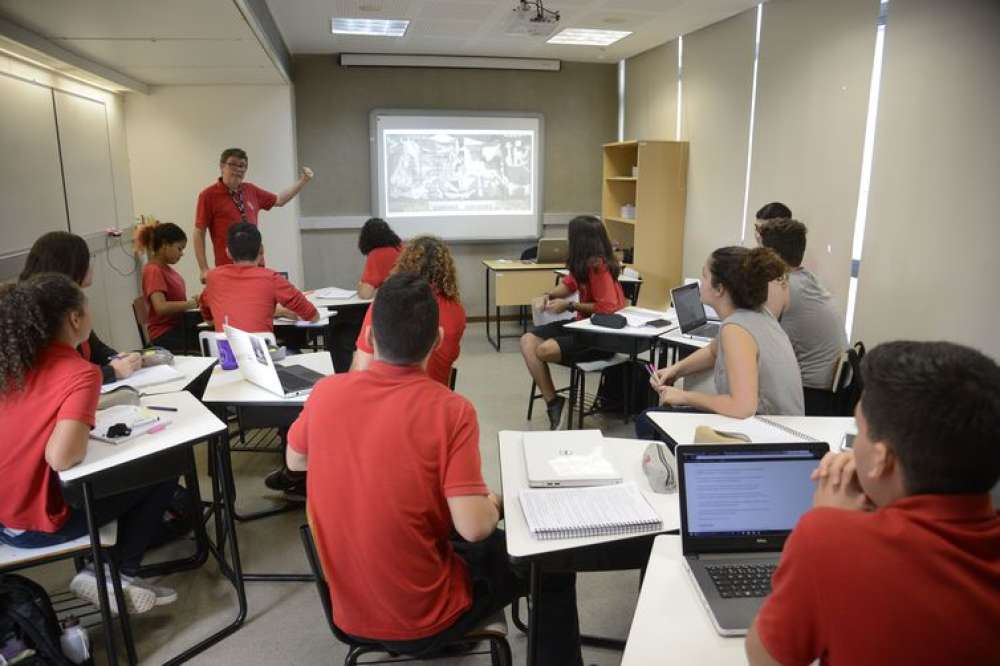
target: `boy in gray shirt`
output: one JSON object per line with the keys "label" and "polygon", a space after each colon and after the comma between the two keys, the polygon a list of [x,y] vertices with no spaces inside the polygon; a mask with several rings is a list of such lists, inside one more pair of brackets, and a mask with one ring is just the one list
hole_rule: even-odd
{"label": "boy in gray shirt", "polygon": [[806,246],[807,229],[803,223],[791,218],[776,218],[758,222],[756,229],[760,244],[776,251],[789,266],[787,298],[777,304],[774,314],[789,337],[800,367],[804,391],[806,415],[835,415],[835,406],[832,384],[840,354],[848,347],[843,319],[834,307],[830,294],[819,282],[814,274],[801,266]]}

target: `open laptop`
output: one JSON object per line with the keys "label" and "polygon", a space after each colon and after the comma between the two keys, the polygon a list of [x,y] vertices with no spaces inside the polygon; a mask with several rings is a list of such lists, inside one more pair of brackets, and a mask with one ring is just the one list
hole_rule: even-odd
{"label": "open laptop", "polygon": [[777,565],[784,542],[803,513],[811,508],[814,490],[810,475],[830,446],[822,442],[776,444],[678,445],[675,452],[678,473],[682,547],[685,566],[718,633],[724,636],[745,635],[764,599],[771,591],[771,577]]}
{"label": "open laptop", "polygon": [[721,324],[708,322],[706,312],[700,296],[699,285],[695,283],[691,283],[671,289],[672,300],[682,334],[694,337],[709,339],[717,337]]}
{"label": "open laptop", "polygon": [[225,325],[224,332],[237,361],[240,372],[246,380],[279,396],[287,398],[300,396],[309,393],[313,387],[324,375],[300,365],[276,366],[273,361],[267,348],[267,340],[262,337]]}
{"label": "open laptop", "polygon": [[572,431],[549,431],[527,432],[523,434],[523,446],[527,477],[529,487],[574,487],[619,484],[623,480],[615,467],[604,455],[604,438],[599,430],[576,430]]}
{"label": "open laptop", "polygon": [[530,263],[550,264],[564,264],[568,256],[568,239],[562,238],[543,238],[538,241],[536,259],[526,261]]}

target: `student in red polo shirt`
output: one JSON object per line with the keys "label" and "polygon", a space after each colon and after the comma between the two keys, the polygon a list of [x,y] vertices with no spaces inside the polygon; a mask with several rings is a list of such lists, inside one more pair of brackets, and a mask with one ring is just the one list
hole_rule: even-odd
{"label": "student in red polo shirt", "polygon": [[259,230],[252,224],[242,222],[229,226],[227,252],[234,262],[213,269],[206,275],[206,288],[201,297],[201,307],[204,318],[213,322],[217,332],[221,332],[226,321],[233,327],[250,332],[268,332],[273,330],[273,319],[276,314],[307,321],[316,321],[319,317],[316,309],[301,292],[279,274],[263,266],[264,251]]}
{"label": "student in red polo shirt", "polygon": [[147,302],[148,314],[147,327],[151,344],[177,352],[184,347],[183,311],[198,307],[198,295],[187,298],[184,278],[171,266],[180,260],[186,247],[187,237],[183,230],[175,224],[167,222],[148,224],[139,227],[136,238],[136,246],[148,252],[149,260],[142,270],[142,290]]}
{"label": "student in red polo shirt", "polygon": [[[540,298],[537,304],[550,313],[575,312],[577,320],[584,319],[595,313],[613,313],[625,306],[623,291],[618,279],[621,267],[614,255],[611,243],[602,222],[594,216],[578,216],[569,222],[567,267],[570,272],[559,285]],[[535,327],[520,338],[521,351],[529,372],[546,402],[551,430],[558,430],[566,398],[558,396],[547,364],[553,362],[574,363],[609,358],[612,354],[599,350],[581,346],[572,335],[563,331],[564,321]],[[571,302],[566,298],[579,291],[579,302]]]}
{"label": "student in red polo shirt", "polygon": [[[466,314],[460,300],[455,265],[448,247],[438,238],[431,236],[420,236],[408,242],[395,264],[393,273],[407,272],[419,275],[429,282],[434,290],[439,312],[439,319],[443,334],[441,343],[435,347],[428,362],[427,373],[433,379],[448,387],[453,364],[460,354],[460,344],[466,325]],[[351,370],[364,370],[372,363],[374,351],[364,330],[371,325],[372,312],[369,308],[356,343],[357,348]]]}
{"label": "student in red polo shirt", "polygon": [[746,648],[751,664],[792,666],[821,660],[825,664],[995,664],[1000,654],[1000,521],[989,493],[1000,477],[1000,366],[981,353],[949,342],[902,342],[885,343],[870,351],[862,362],[863,393],[855,414],[858,432],[852,452],[828,454],[813,475],[817,485],[813,510],[804,515],[786,542],[770,594],[747,635]]}
{"label": "student in red polo shirt", "polygon": [[[0,452],[0,475],[4,482],[3,500],[0,504],[0,542],[20,548],[45,548],[87,535],[88,527],[85,511],[70,507],[64,499],[57,474],[78,464],[86,454],[90,429],[94,424],[101,379],[100,372],[74,349],[91,335],[91,317],[86,299],[79,287],[64,274],[42,273],[17,283],[0,285],[0,389],[0,430],[5,436]],[[177,486],[171,481],[95,501],[95,520],[101,525],[118,519],[117,551],[120,559],[126,603],[131,612],[144,612],[177,599],[176,593],[169,588],[154,586],[134,576],[149,545],[158,539],[162,519]],[[93,570],[85,568],[72,579],[70,590],[92,603],[98,603],[97,578]],[[114,595],[110,600],[116,613]]]}
{"label": "student in red polo shirt", "polygon": [[[484,618],[509,604],[519,584],[508,566],[503,532],[496,529],[502,504],[482,480],[477,417],[472,403],[427,376],[425,369],[433,349],[441,340],[437,300],[428,282],[413,273],[395,273],[381,286],[372,306],[372,324],[367,330],[375,355],[367,371],[331,376],[317,384],[289,433],[286,461],[291,470],[308,471],[308,503],[318,548],[330,586],[337,627],[352,635],[380,642],[392,651],[421,655],[433,653],[442,642],[462,636]],[[538,628],[542,641],[541,663],[554,666],[578,666],[581,660],[572,584],[573,574],[542,577],[546,598]]]}
{"label": "student in red polo shirt", "polygon": [[402,244],[400,239],[386,222],[380,218],[370,218],[365,222],[359,235],[358,246],[360,251],[366,258],[363,272],[357,287],[358,294],[361,298],[368,299],[372,298],[377,290],[389,275],[400,254]]}
{"label": "student in red polo shirt", "polygon": [[[56,272],[67,276],[84,290],[92,284],[93,270],[90,261],[90,251],[86,241],[80,236],[64,231],[53,231],[40,236],[33,244],[19,278],[24,281],[34,275],[45,272]],[[111,383],[128,377],[142,366],[139,353],[120,353],[103,342],[93,330],[89,337],[79,345],[78,350],[81,356],[101,369],[102,383]]]}
{"label": "student in red polo shirt", "polygon": [[299,179],[285,190],[276,195],[244,181],[248,165],[247,153],[239,148],[228,148],[222,152],[220,159],[220,178],[213,184],[203,190],[199,195],[196,208],[194,237],[195,254],[203,282],[209,269],[205,249],[205,234],[206,228],[212,238],[215,267],[232,263],[226,253],[227,233],[229,227],[239,221],[257,225],[259,211],[283,206],[295,197],[314,176],[311,169],[303,167]]}

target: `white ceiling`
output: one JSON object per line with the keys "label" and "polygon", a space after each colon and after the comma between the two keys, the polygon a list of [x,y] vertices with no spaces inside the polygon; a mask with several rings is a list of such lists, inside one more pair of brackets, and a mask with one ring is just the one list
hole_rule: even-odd
{"label": "white ceiling", "polygon": [[147,84],[158,85],[185,84],[275,84],[285,82],[232,0],[0,0],[0,16],[41,35],[60,46]]}
{"label": "white ceiling", "polygon": [[[635,55],[674,38],[726,18],[756,5],[759,0],[544,0],[545,8],[561,12],[560,29],[567,27],[625,30],[634,34],[608,47],[550,45],[541,37],[507,36],[504,26],[517,2],[513,0],[267,0],[267,4],[292,54],[356,52],[555,58],[568,61],[612,62]],[[387,18],[408,19],[412,22],[404,38],[335,36],[330,33],[330,19],[334,16],[361,18]]]}

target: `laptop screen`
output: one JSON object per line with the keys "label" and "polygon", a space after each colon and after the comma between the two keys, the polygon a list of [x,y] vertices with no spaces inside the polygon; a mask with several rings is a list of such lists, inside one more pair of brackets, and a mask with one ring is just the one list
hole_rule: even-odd
{"label": "laptop screen", "polygon": [[683,333],[705,324],[707,320],[704,307],[700,298],[699,285],[695,282],[682,287],[678,287],[672,290],[673,304]]}
{"label": "laptop screen", "polygon": [[780,545],[802,515],[811,508],[814,488],[810,475],[828,448],[823,442],[797,444],[760,444],[679,446],[677,450],[683,534],[687,553],[689,543],[721,546],[727,543],[742,550],[759,546]]}

